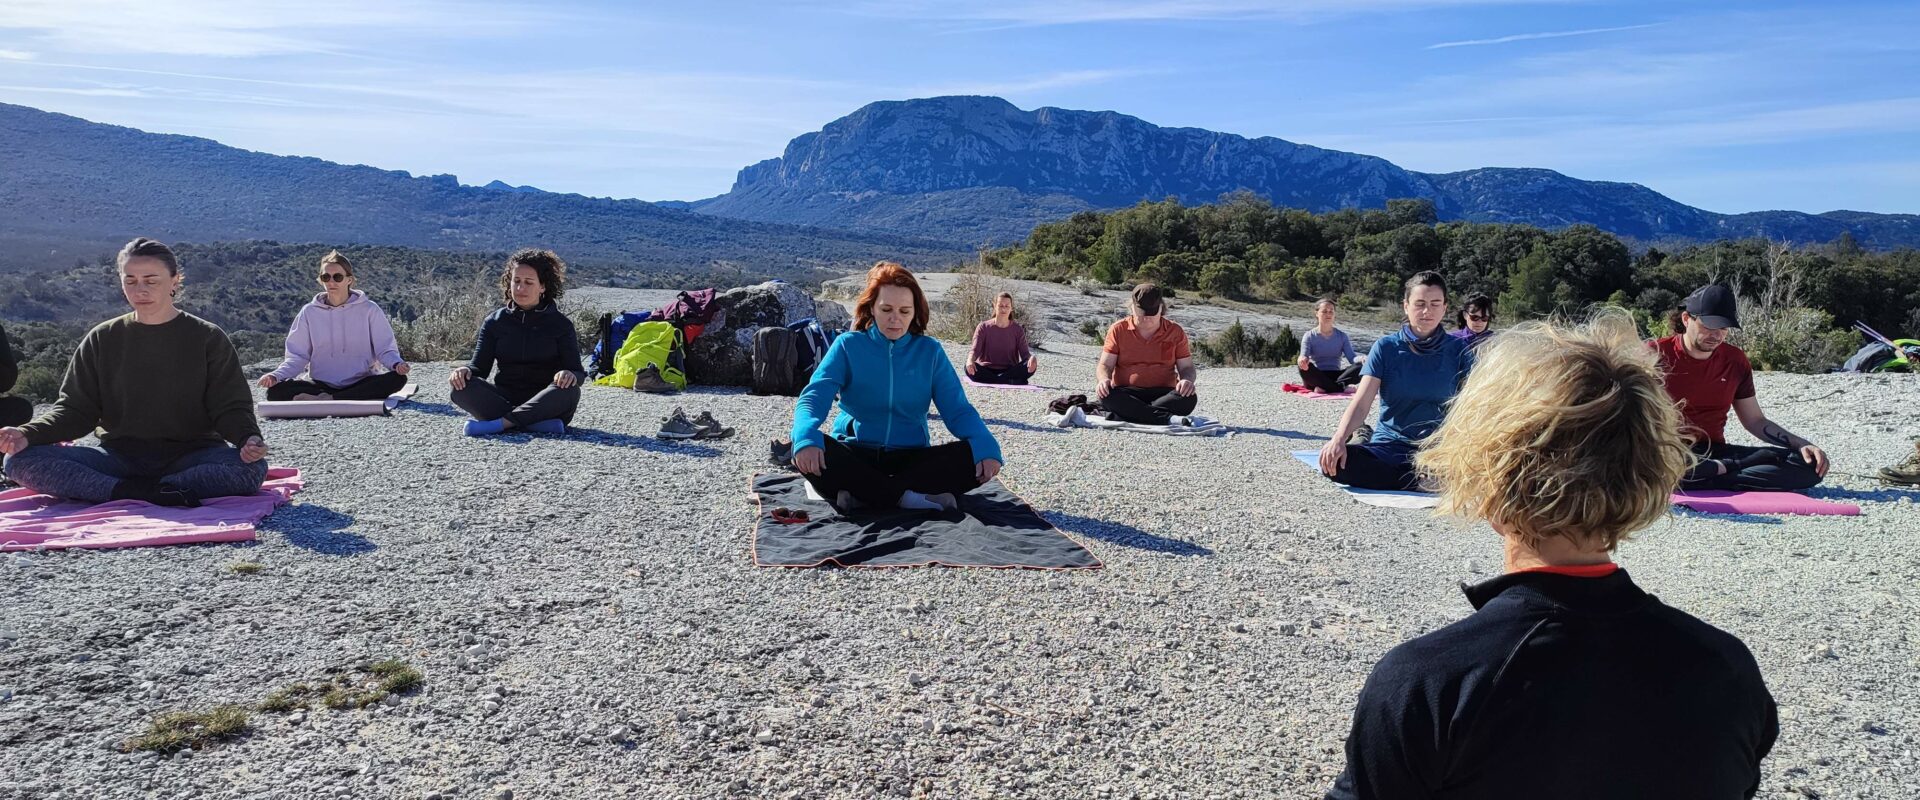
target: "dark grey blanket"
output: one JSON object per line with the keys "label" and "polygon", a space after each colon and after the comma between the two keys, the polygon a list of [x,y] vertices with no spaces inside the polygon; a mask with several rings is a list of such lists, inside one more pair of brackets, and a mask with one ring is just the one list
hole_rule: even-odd
{"label": "dark grey blanket", "polygon": [[[1039,516],[1030,506],[995,480],[959,498],[960,508],[945,512],[892,509],[859,509],[843,516],[826,502],[808,497],[803,477],[793,473],[755,475],[753,486],[760,503],[754,531],[753,557],[757,566],[814,567],[830,564],[846,567],[900,567],[938,565],[960,567],[1024,568],[1063,570],[1102,567],[1090,551]],[[805,523],[777,523],[771,517],[776,507],[807,511],[811,519]]]}

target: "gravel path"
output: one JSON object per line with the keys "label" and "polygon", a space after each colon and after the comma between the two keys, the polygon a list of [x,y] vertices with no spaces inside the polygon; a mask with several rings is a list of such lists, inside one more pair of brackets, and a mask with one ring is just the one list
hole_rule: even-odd
{"label": "gravel path", "polygon": [[[1388,647],[1467,613],[1455,583],[1491,576],[1499,567],[1498,537],[1410,511],[1359,507],[1284,453],[1318,445],[1342,406],[1280,395],[1281,371],[1210,369],[1201,374],[1202,412],[1241,428],[1233,438],[1203,440],[1039,427],[1039,395],[970,389],[1007,449],[1009,481],[1057,524],[1088,542],[1108,568],[1088,573],[929,569],[876,572],[754,569],[748,560],[746,483],[787,421],[789,400],[706,389],[671,398],[589,390],[575,435],[466,440],[446,399],[445,364],[420,366],[421,400],[388,419],[268,422],[277,462],[306,469],[310,488],[266,521],[258,544],[0,556],[0,798],[403,797],[1315,797],[1336,775],[1352,702],[1370,666]],[[1679,515],[1623,547],[1621,559],[1652,592],[1748,641],[1781,705],[1782,739],[1766,766],[1762,797],[1888,798],[1920,796],[1920,592],[1920,523],[1909,494],[1843,475],[1817,494],[1863,503],[1865,518],[1725,518]],[[273,689],[385,656],[406,658],[426,675],[420,690],[365,710],[256,715],[241,738],[169,758],[114,750],[160,712],[257,701]],[[1828,446],[1842,470],[1866,475],[1910,447],[1915,378],[1761,375],[1761,398],[1778,420]],[[717,444],[664,445],[648,436],[673,404],[712,411],[741,434]],[[1091,383],[1093,347],[1048,344],[1038,382]],[[264,565],[250,576],[227,569],[236,560]]]}

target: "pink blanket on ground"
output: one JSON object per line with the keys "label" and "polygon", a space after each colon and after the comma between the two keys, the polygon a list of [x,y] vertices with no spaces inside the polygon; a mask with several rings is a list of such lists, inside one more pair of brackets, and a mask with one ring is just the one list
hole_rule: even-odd
{"label": "pink blanket on ground", "polygon": [[1671,502],[1703,513],[1718,514],[1769,514],[1858,516],[1862,512],[1857,505],[1818,500],[1793,492],[1775,492],[1700,490],[1674,492]]}
{"label": "pink blanket on ground", "polygon": [[24,488],[0,492],[0,552],[76,548],[101,549],[195,543],[252,541],[256,538],[255,524],[291,497],[305,483],[298,469],[272,467],[260,492],[250,496],[213,498],[197,508],[160,507],[139,501],[124,500],[98,504],[65,501]]}
{"label": "pink blanket on ground", "polygon": [[1325,393],[1300,384],[1290,383],[1282,383],[1282,392],[1300,395],[1310,399],[1348,399],[1355,393],[1351,390],[1341,393],[1333,394]]}

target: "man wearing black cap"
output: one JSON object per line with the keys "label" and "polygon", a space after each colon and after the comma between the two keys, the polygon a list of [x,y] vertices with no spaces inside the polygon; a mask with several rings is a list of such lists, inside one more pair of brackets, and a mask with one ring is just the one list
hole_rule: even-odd
{"label": "man wearing black cap", "polygon": [[[1684,488],[1766,491],[1798,491],[1818,484],[1828,469],[1827,455],[1818,447],[1768,419],[1757,401],[1750,362],[1744,352],[1726,341],[1731,330],[1739,327],[1735,296],[1728,288],[1710,283],[1688,296],[1681,319],[1685,330],[1652,343],[1665,373],[1665,388],[1685,418],[1683,434],[1701,460],[1682,478]],[[1730,410],[1748,432],[1772,446],[1753,447],[1726,443],[1723,430]]]}

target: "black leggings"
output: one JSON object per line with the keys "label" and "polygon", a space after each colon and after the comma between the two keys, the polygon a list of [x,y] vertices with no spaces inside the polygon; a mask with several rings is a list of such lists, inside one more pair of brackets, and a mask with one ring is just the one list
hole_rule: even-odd
{"label": "black leggings", "polygon": [[24,398],[12,396],[0,396],[0,427],[10,427],[24,425],[32,419],[34,412],[34,405],[31,401]]}
{"label": "black leggings", "polygon": [[896,507],[903,491],[912,490],[928,495],[950,493],[957,497],[978,487],[971,446],[963,440],[930,447],[886,450],[847,444],[828,436],[823,443],[824,465],[819,475],[803,475],[821,496],[831,503],[836,502],[840,491],[846,491],[863,504],[876,507]]}
{"label": "black leggings", "polygon": [[[1722,443],[1700,442],[1690,448],[1701,460],[1682,477],[1681,487],[1687,489],[1766,491],[1799,491],[1819,484],[1823,478],[1800,455],[1798,451],[1775,447],[1755,447]],[[1709,460],[1724,460],[1740,461],[1761,452],[1770,452],[1774,457],[1770,462],[1756,464],[1721,474],[1714,474],[1720,467]]]}
{"label": "black leggings", "polygon": [[1114,387],[1101,402],[1110,419],[1149,425],[1166,425],[1170,423],[1170,417],[1176,415],[1191,415],[1197,406],[1198,398],[1197,393],[1190,396],[1180,396],[1172,387]]}
{"label": "black leggings", "polygon": [[1024,364],[1018,364],[1008,367],[992,367],[984,365],[974,365],[975,373],[970,376],[975,382],[982,383],[1005,385],[1026,385],[1031,375]]}
{"label": "black leggings", "polygon": [[266,390],[267,399],[274,402],[291,401],[297,394],[329,394],[334,400],[383,400],[400,390],[407,382],[407,377],[390,371],[367,377],[348,385],[337,388],[321,382],[293,380],[279,381]]}
{"label": "black leggings", "polygon": [[1310,364],[1307,368],[1298,370],[1302,383],[1309,388],[1330,394],[1336,394],[1344,392],[1346,388],[1356,385],[1360,379],[1361,365],[1354,364],[1341,371],[1323,370]]}
{"label": "black leggings", "polygon": [[516,400],[488,381],[477,378],[468,378],[464,389],[453,390],[450,395],[451,402],[479,421],[506,419],[521,428],[549,419],[557,419],[570,426],[582,393],[578,386],[564,389],[549,385],[526,399]]}

